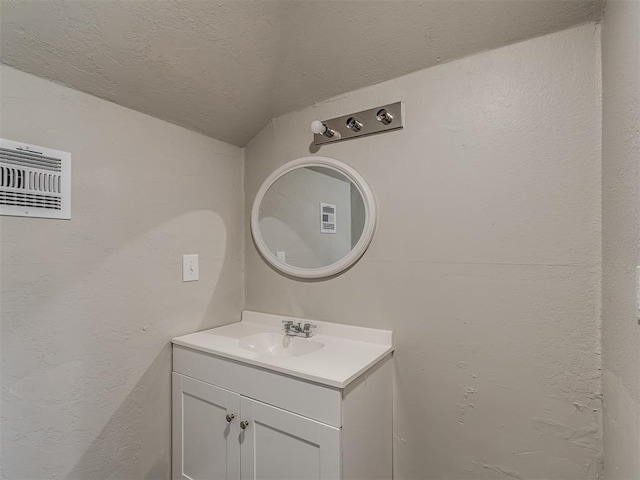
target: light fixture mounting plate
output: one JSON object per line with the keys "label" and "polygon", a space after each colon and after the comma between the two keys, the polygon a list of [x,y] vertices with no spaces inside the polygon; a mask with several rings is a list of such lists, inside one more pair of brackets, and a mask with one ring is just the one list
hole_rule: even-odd
{"label": "light fixture mounting plate", "polygon": [[[314,134],[313,144],[317,146],[349,139],[401,129],[404,127],[404,105],[402,101],[393,103],[361,111],[322,121],[328,128],[340,134],[330,137],[320,134]],[[350,129],[348,125],[352,125]]]}

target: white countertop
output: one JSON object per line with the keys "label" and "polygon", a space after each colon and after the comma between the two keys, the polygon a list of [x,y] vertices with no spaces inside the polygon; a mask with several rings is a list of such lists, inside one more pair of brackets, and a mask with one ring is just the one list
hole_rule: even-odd
{"label": "white countertop", "polygon": [[[173,344],[231,359],[329,386],[343,388],[368,369],[393,351],[393,337],[391,331],[373,329],[249,311],[243,311],[241,322],[173,338]],[[282,320],[292,320],[296,322],[309,322],[317,325],[311,340],[322,343],[323,347],[311,353],[298,356],[274,356],[259,353],[243,348],[238,344],[241,338],[258,333],[269,332],[282,332]]]}

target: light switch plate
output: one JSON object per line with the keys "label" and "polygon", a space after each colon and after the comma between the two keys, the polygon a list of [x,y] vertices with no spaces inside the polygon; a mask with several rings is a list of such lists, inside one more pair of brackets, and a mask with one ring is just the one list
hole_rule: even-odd
{"label": "light switch plate", "polygon": [[199,279],[199,275],[198,254],[184,254],[183,257],[183,282],[198,281]]}
{"label": "light switch plate", "polygon": [[636,300],[636,319],[637,319],[639,326],[640,324],[640,266],[636,266],[636,280],[635,284]]}

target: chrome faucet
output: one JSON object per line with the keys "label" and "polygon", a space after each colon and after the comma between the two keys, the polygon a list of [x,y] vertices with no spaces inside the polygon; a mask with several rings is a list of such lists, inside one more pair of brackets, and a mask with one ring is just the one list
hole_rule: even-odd
{"label": "chrome faucet", "polygon": [[290,320],[282,320],[283,328],[286,335],[291,336],[298,336],[308,338],[312,336],[311,329],[318,327],[315,324],[298,322],[296,323]]}

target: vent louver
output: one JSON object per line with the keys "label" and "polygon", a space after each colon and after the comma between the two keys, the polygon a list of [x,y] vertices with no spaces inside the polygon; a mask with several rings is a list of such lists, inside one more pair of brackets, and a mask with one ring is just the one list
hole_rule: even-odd
{"label": "vent louver", "polygon": [[70,219],[70,153],[20,143],[0,138],[0,215],[22,216],[47,218]]}
{"label": "vent louver", "polygon": [[320,229],[321,233],[326,234],[333,234],[337,233],[336,222],[336,205],[321,202],[320,205],[321,220],[320,225]]}

